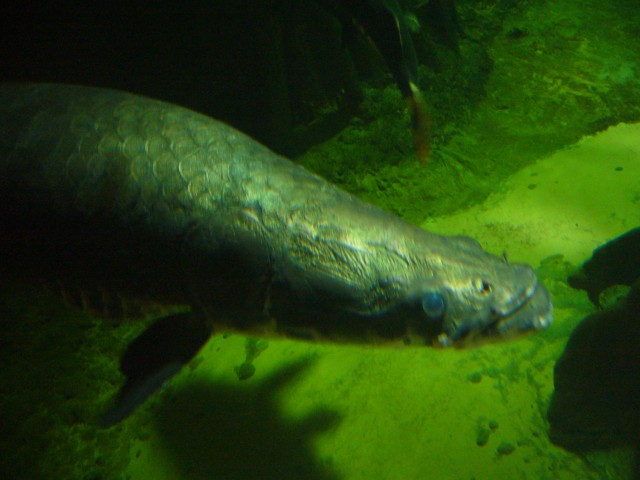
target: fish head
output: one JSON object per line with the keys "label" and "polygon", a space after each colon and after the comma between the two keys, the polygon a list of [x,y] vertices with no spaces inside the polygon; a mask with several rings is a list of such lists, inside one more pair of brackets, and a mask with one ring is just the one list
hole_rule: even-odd
{"label": "fish head", "polygon": [[546,328],[552,321],[552,302],[547,290],[538,280],[532,267],[519,263],[509,263],[505,256],[499,257],[486,252],[475,240],[465,237],[443,237],[441,248],[432,249],[426,259],[424,273],[414,281],[409,295],[413,302],[420,305],[427,322],[438,322],[440,331],[435,341],[436,346],[447,347],[452,346],[461,347],[493,340],[499,340]]}

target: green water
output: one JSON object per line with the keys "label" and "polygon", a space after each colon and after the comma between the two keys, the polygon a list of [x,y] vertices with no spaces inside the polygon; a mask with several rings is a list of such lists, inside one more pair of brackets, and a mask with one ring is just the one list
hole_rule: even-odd
{"label": "green water", "polygon": [[[577,456],[549,443],[546,411],[553,388],[553,367],[575,325],[593,310],[585,295],[566,286],[567,265],[556,259],[538,270],[554,298],[555,322],[548,332],[512,342],[462,351],[331,346],[272,340],[253,362],[256,374],[240,382],[234,369],[246,359],[244,336],[214,337],[192,363],[171,384],[123,424],[104,431],[95,424],[120,385],[118,357],[144,324],[114,325],[72,309],[34,287],[3,283],[0,292],[0,412],[0,479],[36,479],[103,480],[120,479],[336,479],[453,479],[458,480],[509,479],[625,479],[631,476],[632,453],[626,448]],[[445,92],[430,92],[427,72],[424,91],[437,110],[433,154],[426,168],[415,161],[401,98],[394,86],[365,88],[365,119],[353,122],[338,136],[310,150],[297,160],[347,189],[415,223],[481,202],[515,171],[581,138],[622,121],[637,122],[640,117],[640,13],[636,2],[562,1],[552,2],[457,2],[464,28],[474,41],[484,42],[493,64],[475,104],[446,111]],[[478,27],[483,19],[494,28],[492,36]]]}
{"label": "green water", "polygon": [[104,431],[95,424],[118,387],[117,356],[140,326],[124,325],[116,327],[64,307],[55,299],[30,288],[6,288],[2,291],[3,431],[3,478],[134,479],[402,479],[415,478],[490,479],[494,478],[559,479],[627,478],[631,456],[624,450],[579,457],[552,445],[547,436],[546,410],[553,386],[553,367],[574,325],[592,309],[584,293],[571,291],[561,279],[568,267],[556,259],[541,272],[555,299],[556,323],[551,330],[522,340],[463,351],[324,346],[273,339],[253,362],[257,372],[250,378],[241,382],[233,369],[245,360],[245,338],[241,336],[214,337],[192,363],[169,386],[119,426]]}

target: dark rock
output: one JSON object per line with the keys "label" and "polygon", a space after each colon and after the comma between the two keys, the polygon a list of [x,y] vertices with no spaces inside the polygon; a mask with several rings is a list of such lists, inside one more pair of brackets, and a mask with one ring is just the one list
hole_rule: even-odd
{"label": "dark rock", "polygon": [[549,435],[552,443],[573,451],[586,451],[628,444],[638,444],[640,439],[640,282],[636,282],[624,302],[617,303],[614,308],[593,314],[585,318],[572,334],[554,369],[554,391],[548,412],[550,427]]}
{"label": "dark rock", "polygon": [[592,302],[599,306],[598,298],[601,292],[610,286],[619,284],[624,285],[632,285],[640,276],[640,228],[635,228],[597,248],[593,253],[591,258],[585,263],[579,271],[569,277],[569,283],[572,287],[586,290]]}
{"label": "dark rock", "polygon": [[497,454],[501,456],[505,455],[509,455],[515,451],[516,447],[512,444],[508,442],[501,442],[497,448]]}
{"label": "dark rock", "polygon": [[476,440],[476,445],[480,446],[484,446],[487,444],[490,437],[491,432],[488,428],[484,427],[479,427],[477,431]]}

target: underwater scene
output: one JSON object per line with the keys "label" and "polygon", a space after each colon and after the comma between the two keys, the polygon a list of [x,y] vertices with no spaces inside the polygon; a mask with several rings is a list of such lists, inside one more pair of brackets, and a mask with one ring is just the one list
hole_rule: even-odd
{"label": "underwater scene", "polygon": [[200,0],[192,2],[45,2],[32,10],[17,2],[4,7],[0,39],[0,479],[139,480],[359,480],[640,480],[640,1],[631,0]]}

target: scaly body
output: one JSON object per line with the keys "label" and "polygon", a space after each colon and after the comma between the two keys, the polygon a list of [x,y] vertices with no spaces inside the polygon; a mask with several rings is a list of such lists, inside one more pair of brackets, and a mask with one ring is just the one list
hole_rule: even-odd
{"label": "scaly body", "polygon": [[[21,271],[51,277],[80,291],[112,292],[157,303],[184,305],[215,328],[338,341],[451,345],[478,337],[504,337],[511,333],[543,328],[551,322],[551,304],[548,294],[529,266],[509,263],[484,251],[474,239],[434,235],[360,200],[276,154],[223,123],[176,106],[116,91],[60,85],[8,85],[0,87],[0,218],[3,222],[2,251],[5,263]],[[99,303],[87,292],[81,302]],[[111,305],[111,313],[126,313]]]}

